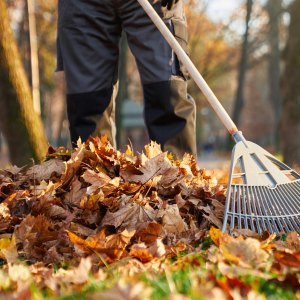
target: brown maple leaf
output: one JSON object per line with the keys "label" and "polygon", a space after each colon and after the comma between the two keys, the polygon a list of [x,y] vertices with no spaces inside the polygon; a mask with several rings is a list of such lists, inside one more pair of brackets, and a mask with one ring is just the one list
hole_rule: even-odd
{"label": "brown maple leaf", "polygon": [[179,234],[187,230],[187,225],[182,218],[179,211],[177,204],[173,204],[175,205],[169,205],[164,209],[160,209],[160,210],[157,215],[157,217],[161,217],[162,218],[162,222],[163,228],[166,234],[171,233],[175,234]]}
{"label": "brown maple leaf", "polygon": [[145,164],[138,168],[139,174],[132,173],[131,170],[126,169],[120,171],[120,175],[125,181],[134,182],[139,182],[142,184],[144,184],[155,177],[164,174],[171,166],[170,162],[167,160],[164,153],[162,153],[146,161]]}
{"label": "brown maple leaf", "polygon": [[78,247],[86,253],[95,253],[106,254],[109,258],[114,259],[119,258],[127,254],[125,249],[134,235],[136,231],[129,231],[125,229],[125,230],[120,233],[115,234],[107,236],[106,237],[105,230],[101,230],[97,235],[91,236],[85,240],[81,238],[72,232],[68,231],[68,235],[70,240],[74,245]]}
{"label": "brown maple leaf", "polygon": [[87,189],[87,194],[91,195],[101,188],[106,187],[106,191],[107,191],[111,192],[119,187],[120,179],[121,178],[116,177],[112,179],[107,175],[102,172],[96,173],[95,171],[91,170],[86,170],[82,176],[82,177],[87,183],[91,184]]}
{"label": "brown maple leaf", "polygon": [[71,208],[72,207],[78,207],[79,209],[81,200],[86,194],[86,188],[82,188],[82,185],[78,178],[74,178],[74,179],[71,184],[69,192],[63,194],[61,198],[62,201],[64,205]]}
{"label": "brown maple leaf", "polygon": [[148,246],[143,243],[131,245],[131,249],[129,254],[134,257],[139,259],[141,262],[145,263],[150,261],[155,258],[159,258],[165,255],[166,254],[166,250],[164,245],[160,239],[158,239]]}
{"label": "brown maple leaf", "polygon": [[162,231],[162,225],[157,223],[152,222],[144,225],[146,226],[144,227],[139,229],[136,234],[135,237],[139,240],[147,244],[150,244],[157,240],[160,235],[161,235]]}
{"label": "brown maple leaf", "polygon": [[40,181],[45,180],[50,180],[53,176],[58,177],[59,177],[65,172],[66,168],[66,164],[62,160],[56,159],[52,159],[47,161],[46,161],[38,165],[35,165],[29,169],[26,173],[26,176],[28,176],[28,178],[33,179]]}
{"label": "brown maple leaf", "polygon": [[44,215],[39,215],[36,217],[28,215],[15,230],[16,241],[19,251],[21,251],[28,260],[33,261],[42,261],[49,248],[50,248],[57,243],[58,235],[59,233],[56,229],[55,231],[53,225]]}
{"label": "brown maple leaf", "polygon": [[144,206],[134,203],[129,203],[117,211],[113,213],[108,211],[103,219],[101,224],[102,226],[111,225],[117,228],[119,227],[123,228],[132,229],[137,229],[143,227],[148,223],[154,220],[155,215],[154,214],[154,210],[148,205]]}

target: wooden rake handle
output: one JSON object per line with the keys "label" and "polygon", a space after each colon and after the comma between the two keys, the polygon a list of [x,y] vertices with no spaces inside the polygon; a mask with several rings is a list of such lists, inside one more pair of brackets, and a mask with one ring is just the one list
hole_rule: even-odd
{"label": "wooden rake handle", "polygon": [[191,60],[188,55],[187,55],[171,32],[149,2],[148,0],[137,0],[150,18],[164,37],[171,47],[176,54],[178,58],[187,69],[195,82],[206,97],[211,106],[214,110],[220,119],[231,135],[233,135],[238,132],[237,126],[234,123],[216,96],[210,88]]}

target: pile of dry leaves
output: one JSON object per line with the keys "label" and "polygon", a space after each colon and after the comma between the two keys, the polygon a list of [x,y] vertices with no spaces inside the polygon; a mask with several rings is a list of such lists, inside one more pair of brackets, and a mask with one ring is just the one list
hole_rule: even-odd
{"label": "pile of dry leaves", "polygon": [[[79,143],[73,154],[62,148],[54,149],[50,147],[45,162],[28,168],[12,168],[0,171],[0,256],[5,262],[4,270],[0,270],[0,282],[8,271],[10,283],[18,272],[37,277],[37,281],[54,276],[53,265],[61,266],[66,263],[74,268],[71,274],[58,272],[55,285],[60,280],[68,281],[68,275],[74,281],[84,282],[90,269],[96,266],[95,272],[99,272],[99,267],[127,259],[133,259],[143,264],[172,257],[183,251],[187,253],[197,253],[202,242],[209,236],[218,252],[210,248],[205,253],[207,261],[214,265],[219,264],[219,270],[227,275],[235,272],[239,269],[231,269],[232,263],[242,268],[258,269],[268,261],[270,268],[276,264],[300,269],[300,245],[299,236],[295,233],[289,235],[287,242],[275,241],[276,235],[261,238],[248,231],[240,232],[238,238],[222,235],[218,229],[209,229],[212,225],[217,228],[221,227],[225,198],[225,188],[217,184],[217,180],[198,168],[196,161],[191,155],[185,155],[182,160],[174,160],[170,154],[162,152],[158,144],[151,143],[145,147],[144,153],[134,154],[129,146],[124,154],[119,152],[110,145],[106,138],[92,138],[84,144]],[[32,269],[21,270],[20,260],[30,264]],[[2,282],[0,290],[5,289]],[[269,259],[272,252],[271,264]],[[49,280],[48,287],[52,286]]]}
{"label": "pile of dry leaves", "polygon": [[86,144],[80,144],[71,156],[63,149],[50,149],[46,161],[25,170],[14,168],[0,171],[0,233],[9,236],[14,235],[19,255],[30,262],[44,262],[44,264],[75,260],[82,257],[99,254],[108,262],[128,256],[135,257],[144,262],[171,252],[179,245],[190,245],[200,240],[211,223],[218,227],[221,223],[224,204],[224,188],[218,185],[215,179],[205,176],[205,172],[198,169],[195,159],[187,154],[181,161],[174,160],[155,143],[145,146],[145,153],[134,155],[129,147],[125,153],[121,153],[113,148],[104,136],[100,139],[90,139]]}

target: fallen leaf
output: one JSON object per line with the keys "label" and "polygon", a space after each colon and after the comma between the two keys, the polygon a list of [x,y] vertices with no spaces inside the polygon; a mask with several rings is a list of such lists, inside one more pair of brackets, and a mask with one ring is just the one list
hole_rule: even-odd
{"label": "fallen leaf", "polygon": [[21,247],[24,254],[26,258],[32,261],[42,261],[49,248],[50,248],[57,243],[58,236],[59,232],[53,228],[53,224],[44,216],[40,215],[36,217],[28,215],[15,230],[16,244]]}
{"label": "fallen leaf", "polygon": [[163,228],[166,233],[170,233],[179,234],[188,229],[186,224],[180,215],[179,209],[176,203],[175,205],[174,205],[168,205],[166,209],[162,210],[159,212],[158,217],[162,217],[162,222]]}
{"label": "fallen leaf", "polygon": [[89,279],[89,273],[91,269],[92,265],[91,258],[87,257],[89,258],[82,258],[78,267],[70,270],[67,270],[60,268],[57,273],[54,274],[53,278],[58,281],[63,281],[64,283],[81,284],[86,283]]}
{"label": "fallen leaf", "polygon": [[200,206],[200,208],[203,212],[204,210],[203,217],[206,219],[212,224],[220,228],[222,227],[222,221],[216,216],[214,211],[208,206],[204,207],[205,206]]}
{"label": "fallen leaf", "polygon": [[72,232],[68,231],[68,235],[71,242],[76,246],[77,246],[83,250],[87,251],[87,253],[103,253],[107,254],[110,258],[119,258],[125,253],[125,249],[128,244],[135,233],[135,231],[127,231],[126,228],[123,232],[116,234],[106,236],[104,230],[100,231],[96,236],[92,236],[85,240],[81,238]]}
{"label": "fallen leaf", "polygon": [[125,181],[134,182],[138,182],[142,184],[144,184],[155,177],[160,175],[164,173],[165,171],[171,167],[171,166],[170,162],[166,159],[164,153],[162,153],[146,161],[144,165],[143,165],[137,170],[141,173],[140,174],[136,174],[129,172],[131,171],[127,169],[125,170],[121,170],[120,175]]}
{"label": "fallen leaf", "polygon": [[127,283],[126,284],[124,280],[120,280],[112,287],[107,289],[107,290],[100,292],[94,294],[90,299],[95,299],[95,300],[99,299],[112,300],[129,300],[150,299],[151,297],[151,290],[142,283],[140,282],[133,284]]}
{"label": "fallen leaf", "polygon": [[45,161],[38,165],[35,165],[28,170],[26,174],[28,177],[39,181],[46,180],[48,180],[53,176],[59,177],[65,172],[66,168],[66,164],[62,161],[59,159],[50,159],[52,160]]}
{"label": "fallen leaf", "polygon": [[279,262],[287,266],[291,267],[300,268],[300,252],[290,253],[286,251],[276,251],[274,254],[274,258]]}
{"label": "fallen leaf", "polygon": [[101,223],[102,226],[109,225],[115,226],[116,228],[120,227],[130,229],[137,229],[143,227],[148,223],[154,220],[154,211],[149,205],[145,206],[140,205],[135,203],[131,203],[121,208],[117,212],[111,213],[112,212],[107,212]]}
{"label": "fallen leaf", "polygon": [[20,264],[8,264],[8,271],[9,277],[12,281],[19,282],[19,281],[24,282],[28,282],[31,278],[31,274],[28,266],[27,266]]}
{"label": "fallen leaf", "polygon": [[0,239],[0,257],[4,258],[5,259],[7,263],[14,263],[18,262],[18,252],[17,250],[15,236],[13,235],[11,239],[7,238]]}
{"label": "fallen leaf", "polygon": [[223,236],[223,235],[220,229],[216,228],[212,226],[209,231],[210,236],[215,245],[219,246],[220,244],[220,237]]}
{"label": "fallen leaf", "polygon": [[146,226],[146,227],[139,229],[136,233],[136,238],[143,242],[147,243],[145,244],[150,244],[157,240],[160,235],[161,235],[162,231],[162,225],[157,223],[152,222],[144,225]]}
{"label": "fallen leaf", "polygon": [[225,259],[229,261],[245,267],[253,268],[258,269],[262,267],[266,262],[269,257],[268,253],[261,249],[261,243],[257,240],[252,238],[240,239],[235,239],[227,235],[224,235],[219,238],[220,244],[220,250]]}

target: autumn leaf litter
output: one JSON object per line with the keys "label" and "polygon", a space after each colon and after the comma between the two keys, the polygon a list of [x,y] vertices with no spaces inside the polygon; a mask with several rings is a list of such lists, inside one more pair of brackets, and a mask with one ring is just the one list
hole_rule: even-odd
{"label": "autumn leaf litter", "polygon": [[[62,284],[73,286],[83,285],[91,280],[88,274],[92,271],[94,280],[104,280],[108,276],[103,270],[114,267],[128,276],[149,270],[157,272],[176,269],[179,263],[195,265],[193,258],[199,255],[205,262],[205,276],[212,284],[213,289],[208,290],[205,283],[199,295],[221,294],[225,297],[232,294],[235,287],[227,280],[250,274],[268,280],[281,277],[282,282],[288,276],[294,278],[293,290],[299,283],[300,251],[300,242],[298,233],[290,233],[284,242],[274,235],[264,234],[263,238],[248,230],[235,231],[232,236],[220,232],[223,216],[226,189],[211,176],[199,168],[195,159],[187,154],[180,160],[174,160],[170,154],[162,151],[158,145],[152,142],[145,146],[144,152],[140,154],[134,153],[130,147],[123,153],[113,148],[105,137],[89,139],[86,143],[79,143],[77,148],[71,153],[63,148],[54,149],[50,147],[45,162],[28,168],[12,168],[0,171],[0,256],[4,263],[0,271],[0,291],[12,290],[17,294],[28,290],[32,281],[41,289],[46,288],[57,294]],[[112,287],[114,293],[137,293],[137,300],[142,289],[145,300],[151,293],[140,281],[132,285],[123,278]],[[226,284],[220,283],[213,273],[218,272],[227,279]],[[177,291],[172,291],[172,279],[168,289],[175,295]],[[208,240],[212,241],[205,248],[204,245]],[[182,252],[186,253],[182,258],[178,258]],[[170,261],[177,256],[175,263]],[[191,284],[191,289],[198,289]]]}

